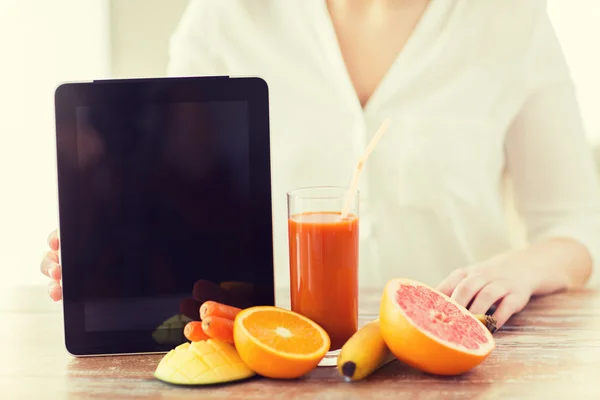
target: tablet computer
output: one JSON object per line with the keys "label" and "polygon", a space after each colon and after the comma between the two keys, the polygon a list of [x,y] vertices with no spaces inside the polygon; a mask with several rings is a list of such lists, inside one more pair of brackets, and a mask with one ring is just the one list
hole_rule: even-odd
{"label": "tablet computer", "polygon": [[165,352],[186,341],[182,331],[186,323],[199,318],[199,307],[204,301],[213,300],[243,308],[255,305],[274,305],[274,289],[268,88],[260,78],[188,77],[171,78],[110,80],[63,84],[57,88],[55,95],[57,162],[65,340],[67,349],[72,355],[79,356]]}

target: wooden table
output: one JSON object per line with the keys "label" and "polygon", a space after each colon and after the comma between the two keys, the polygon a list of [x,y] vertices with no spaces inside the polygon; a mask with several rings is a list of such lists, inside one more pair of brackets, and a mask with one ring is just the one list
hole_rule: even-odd
{"label": "wooden table", "polygon": [[[238,399],[342,399],[346,400],[375,398],[396,399],[472,399],[521,398],[525,399],[570,398],[600,399],[600,291],[586,291],[552,296],[534,300],[525,311],[515,317],[497,334],[497,348],[486,362],[462,377],[441,378],[425,375],[394,361],[364,381],[357,383],[344,383],[333,368],[318,368],[301,380],[280,382],[259,378],[242,383],[208,388],[182,388],[168,385],[153,379],[152,375],[161,355],[87,358],[76,359],[66,353],[63,342],[61,305],[48,300],[44,287],[18,287],[0,294],[0,398],[9,400],[32,399],[211,399],[215,398]],[[364,318],[372,319],[379,298],[378,293],[363,293]]]}

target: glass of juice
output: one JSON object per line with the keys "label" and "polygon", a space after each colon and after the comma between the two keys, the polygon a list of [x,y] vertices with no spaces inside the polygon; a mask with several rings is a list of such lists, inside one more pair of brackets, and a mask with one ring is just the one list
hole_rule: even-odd
{"label": "glass of juice", "polygon": [[331,340],[330,351],[319,365],[335,365],[340,348],[358,329],[358,249],[359,237],[358,192],[351,194],[347,216],[342,219],[342,212],[348,197],[348,187],[308,187],[293,190],[287,193],[288,209],[288,221],[291,298],[291,309],[313,320],[325,329]]}

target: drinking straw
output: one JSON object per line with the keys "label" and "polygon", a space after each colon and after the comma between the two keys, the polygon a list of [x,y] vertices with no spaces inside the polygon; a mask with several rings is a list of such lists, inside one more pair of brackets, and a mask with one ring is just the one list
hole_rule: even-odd
{"label": "drinking straw", "polygon": [[390,124],[389,119],[385,119],[371,140],[366,149],[363,155],[359,160],[354,171],[353,177],[350,184],[350,188],[348,192],[347,196],[340,218],[342,219],[346,219],[350,208],[353,195],[357,189],[359,177],[365,163],[368,157],[374,149],[383,136],[387,131]]}

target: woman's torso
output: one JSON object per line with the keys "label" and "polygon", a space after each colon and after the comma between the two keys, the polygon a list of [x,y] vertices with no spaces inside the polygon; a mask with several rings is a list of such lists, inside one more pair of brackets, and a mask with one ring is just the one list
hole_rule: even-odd
{"label": "woman's torso", "polygon": [[360,285],[380,287],[391,277],[412,277],[435,285],[455,268],[472,264],[510,247],[509,231],[505,216],[502,192],[505,134],[526,96],[525,67],[528,46],[527,38],[531,37],[537,1],[515,13],[517,5],[457,0],[432,1],[408,42],[363,109],[347,73],[324,0],[263,2],[224,1],[204,9],[197,22],[206,40],[211,42],[219,68],[212,71],[199,70],[191,74],[228,74],[234,76],[259,76],[265,79],[270,89],[272,180],[276,282],[279,287],[289,283],[287,238],[286,192],[297,187],[319,185],[348,185],[357,161],[374,133],[386,117],[393,123],[365,166],[360,179],[361,203]]}

